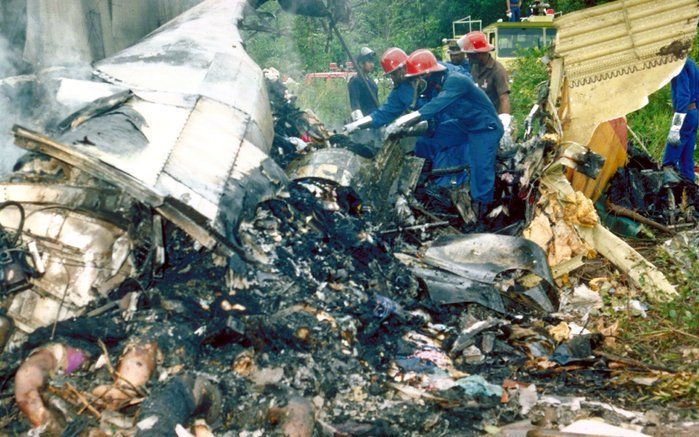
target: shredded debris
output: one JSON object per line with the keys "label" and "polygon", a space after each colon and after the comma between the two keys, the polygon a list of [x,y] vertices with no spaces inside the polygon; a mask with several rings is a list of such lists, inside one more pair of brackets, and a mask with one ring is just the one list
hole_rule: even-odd
{"label": "shredded debris", "polygon": [[[520,144],[505,146],[498,156],[498,202],[485,223],[474,223],[443,190],[434,189],[422,161],[405,155],[398,141],[388,140],[378,152],[327,130],[313,114],[300,110],[274,70],[245,64],[257,85],[245,91],[272,99],[270,106],[239,107],[238,101],[220,102],[208,94],[216,86],[243,86],[225,67],[245,53],[242,47],[196,47],[197,55],[210,60],[197,92],[170,95],[148,75],[131,64],[140,56],[148,57],[147,68],[176,69],[193,61],[178,50],[180,63],[147,56],[151,47],[188,37],[187,25],[238,16],[240,3],[208,0],[122,54],[97,64],[105,85],[129,88],[92,101],[63,120],[64,131],[41,134],[16,127],[17,143],[32,151],[0,185],[0,260],[4,314],[0,315],[0,424],[9,434],[38,433],[45,435],[244,435],[476,435],[535,430],[637,436],[677,429],[681,416],[673,411],[664,418],[645,413],[654,403],[638,397],[638,387],[666,384],[685,375],[610,353],[620,327],[602,318],[608,296],[626,297],[624,311],[643,318],[649,303],[672,299],[677,293],[665,276],[626,242],[609,231],[593,201],[572,187],[563,170],[567,165],[594,177],[601,161],[582,147],[560,142],[551,113],[539,110],[540,130]],[[239,148],[208,156],[222,172],[212,179],[203,166],[186,175],[157,147],[162,135],[180,129],[169,150],[189,154],[194,146],[209,147],[236,139]],[[615,181],[641,177],[621,169],[608,192],[611,200],[644,214],[656,208],[615,198]],[[674,257],[697,241],[691,232],[670,239],[663,247]],[[147,174],[138,172],[145,157],[158,155],[167,165]],[[186,115],[177,126],[158,117],[161,110]],[[127,138],[136,155],[119,146]]]}

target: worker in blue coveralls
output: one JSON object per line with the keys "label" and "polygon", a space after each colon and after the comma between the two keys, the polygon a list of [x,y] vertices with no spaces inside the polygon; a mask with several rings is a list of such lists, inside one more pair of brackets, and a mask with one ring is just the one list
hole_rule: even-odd
{"label": "worker in blue coveralls", "polygon": [[359,129],[368,128],[379,128],[389,124],[409,109],[415,108],[418,103],[417,94],[410,82],[405,77],[405,64],[408,58],[407,54],[399,48],[394,47],[387,50],[382,56],[380,62],[386,76],[390,76],[394,86],[392,90],[384,104],[370,114],[344,126],[344,131],[348,134],[352,133]]}
{"label": "worker in blue coveralls", "polygon": [[697,102],[699,95],[699,71],[694,61],[688,58],[681,72],[671,80],[672,103],[675,112],[673,116],[663,159],[663,169],[667,172],[672,169],[677,169],[682,177],[688,181],[695,182],[694,165],[694,152],[696,141],[698,121]]}
{"label": "worker in blue coveralls", "polygon": [[[438,94],[418,110],[402,116],[387,127],[387,134],[391,135],[404,130],[421,120],[431,120],[437,124],[433,137],[427,139],[423,137],[416,147],[416,156],[432,160],[433,170],[457,167],[467,164],[471,173],[470,188],[472,207],[479,220],[484,219],[493,200],[495,175],[495,163],[498,146],[503,133],[503,127],[493,105],[483,91],[478,88],[470,77],[456,72],[447,72],[445,66],[437,62],[435,57],[429,50],[417,50],[410,55],[406,63],[406,77],[425,80],[428,88],[439,89]],[[456,174],[441,176],[435,181],[435,185],[457,188],[466,182],[466,174],[461,172]]]}
{"label": "worker in blue coveralls", "polygon": [[505,0],[507,3],[507,15],[510,22],[519,22],[521,19],[521,12],[522,0]]}

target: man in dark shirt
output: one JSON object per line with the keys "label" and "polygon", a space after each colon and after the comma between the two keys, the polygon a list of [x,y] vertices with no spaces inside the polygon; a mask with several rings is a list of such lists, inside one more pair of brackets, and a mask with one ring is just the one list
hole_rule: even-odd
{"label": "man in dark shirt", "polygon": [[[375,69],[375,55],[374,51],[367,47],[363,47],[357,59],[358,64],[357,68],[362,70],[358,74],[351,79],[348,84],[349,97],[353,120],[357,120],[373,112],[377,109],[378,93],[378,88],[375,82],[368,75]],[[366,81],[362,78],[362,74],[366,77]],[[357,112],[361,110],[361,114]]]}
{"label": "man in dark shirt", "polygon": [[474,31],[459,39],[458,44],[467,54],[471,68],[471,75],[474,81],[487,95],[496,109],[503,124],[506,135],[511,134],[511,122],[509,92],[510,94],[508,73],[503,66],[491,56],[490,52],[495,49],[488,43],[485,33]]}

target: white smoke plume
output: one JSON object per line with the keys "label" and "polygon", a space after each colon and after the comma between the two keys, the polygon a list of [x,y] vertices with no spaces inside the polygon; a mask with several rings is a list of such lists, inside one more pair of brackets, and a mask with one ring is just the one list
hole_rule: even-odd
{"label": "white smoke plume", "polygon": [[20,99],[20,95],[16,93],[18,81],[22,78],[15,78],[18,72],[17,54],[12,48],[7,40],[0,34],[0,177],[10,172],[18,157],[22,155],[23,151],[14,145],[12,136],[10,131],[13,124],[23,119]]}

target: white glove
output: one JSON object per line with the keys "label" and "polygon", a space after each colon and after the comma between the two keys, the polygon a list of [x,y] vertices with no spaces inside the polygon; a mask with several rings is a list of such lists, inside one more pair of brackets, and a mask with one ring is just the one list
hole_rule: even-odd
{"label": "white glove", "polygon": [[499,114],[498,116],[503,125],[504,130],[506,134],[510,134],[511,128],[512,117],[510,114],[502,113],[504,114]]}
{"label": "white glove", "polygon": [[371,124],[373,120],[371,116],[365,116],[344,126],[343,130],[346,134],[350,134],[356,131],[367,127]]}
{"label": "white glove", "polygon": [[539,105],[535,104],[531,109],[529,113],[524,122],[525,128],[524,136],[525,138],[529,137],[530,134],[532,129],[532,124],[534,116],[535,116],[539,109]]}
{"label": "white glove", "polygon": [[417,110],[408,114],[402,116],[397,119],[391,124],[386,128],[386,132],[387,136],[391,136],[414,124],[420,119],[421,115]]}
{"label": "white glove", "polygon": [[308,143],[307,143],[303,140],[297,137],[292,137],[288,138],[289,142],[295,146],[297,152],[301,152],[307,148],[308,147]]}
{"label": "white glove", "polygon": [[512,13],[511,11],[507,11],[506,15],[509,19],[510,18],[512,17]]}
{"label": "white glove", "polygon": [[352,121],[357,121],[364,117],[364,116],[361,110],[359,109],[356,110],[351,112],[351,117]]}
{"label": "white glove", "polygon": [[680,131],[684,122],[686,115],[685,113],[674,113],[673,117],[670,130],[667,139],[667,143],[672,146],[676,147],[680,145]]}

